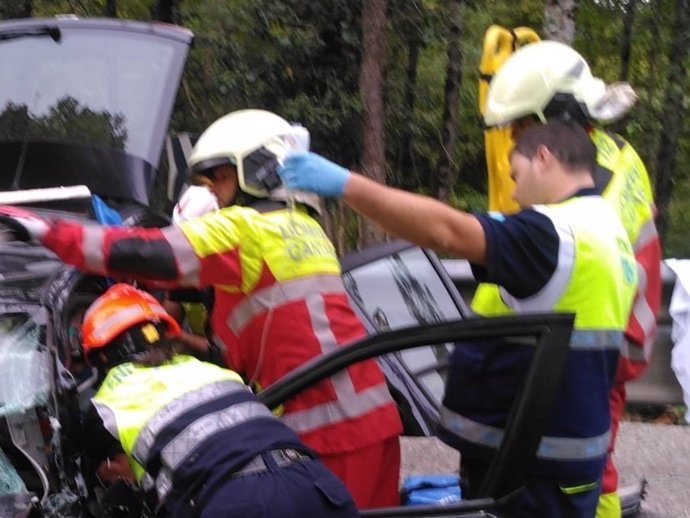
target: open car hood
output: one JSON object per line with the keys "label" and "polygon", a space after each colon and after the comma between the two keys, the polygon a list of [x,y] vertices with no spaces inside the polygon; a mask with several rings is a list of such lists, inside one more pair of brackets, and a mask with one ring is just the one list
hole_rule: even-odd
{"label": "open car hood", "polygon": [[172,25],[105,19],[80,19],[70,18],[15,20],[0,23],[0,149],[0,191],[84,184],[94,193],[106,198],[133,201],[147,205],[188,49],[193,37],[190,31]]}

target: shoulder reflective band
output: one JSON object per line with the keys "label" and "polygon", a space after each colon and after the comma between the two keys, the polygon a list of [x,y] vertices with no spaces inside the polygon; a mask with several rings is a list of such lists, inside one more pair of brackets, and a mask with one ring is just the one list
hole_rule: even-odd
{"label": "shoulder reflective band", "polygon": [[142,466],[146,466],[150,451],[159,433],[167,426],[187,411],[208,402],[224,397],[229,394],[249,390],[245,385],[235,381],[223,380],[202,387],[186,394],[172,401],[153,417],[140,432],[131,454]]}

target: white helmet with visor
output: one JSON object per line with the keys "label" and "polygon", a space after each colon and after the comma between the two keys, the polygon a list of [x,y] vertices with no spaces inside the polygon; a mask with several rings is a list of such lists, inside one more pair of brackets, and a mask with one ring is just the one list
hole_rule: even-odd
{"label": "white helmet with visor", "polygon": [[593,77],[589,66],[583,57],[570,46],[554,41],[540,41],[523,46],[514,52],[493,77],[488,90],[484,116],[486,126],[505,126],[525,116],[535,116],[543,123],[549,118],[568,118],[582,122],[591,119],[608,122],[618,119],[631,108],[636,99],[633,89],[626,83],[605,84],[603,80]]}
{"label": "white helmet with visor", "polygon": [[237,173],[239,190],[255,198],[267,198],[281,200],[293,199],[298,202],[305,204],[320,212],[321,206],[319,197],[313,194],[283,188],[277,169],[289,150],[295,149],[295,141],[304,142],[304,138],[295,139],[296,132],[302,134],[306,131],[302,126],[294,126],[272,112],[254,109],[247,109],[229,113],[215,121],[205,130],[196,143],[189,158],[189,167],[192,175],[204,175],[220,165],[227,164],[235,166]]}

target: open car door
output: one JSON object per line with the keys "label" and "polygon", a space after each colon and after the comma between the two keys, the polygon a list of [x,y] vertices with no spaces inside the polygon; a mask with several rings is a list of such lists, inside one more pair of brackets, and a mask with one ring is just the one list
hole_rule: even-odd
{"label": "open car door", "polygon": [[421,516],[471,516],[475,513],[487,511],[501,517],[501,509],[510,504],[511,495],[521,487],[545,429],[565,361],[574,318],[573,314],[536,314],[497,318],[475,318],[407,327],[380,333],[318,358],[289,374],[263,391],[259,397],[271,408],[276,408],[292,397],[321,380],[359,361],[461,340],[511,337],[533,339],[535,350],[525,383],[515,400],[501,446],[492,461],[481,491],[482,498],[441,506],[400,507],[362,511],[362,516],[376,517]]}

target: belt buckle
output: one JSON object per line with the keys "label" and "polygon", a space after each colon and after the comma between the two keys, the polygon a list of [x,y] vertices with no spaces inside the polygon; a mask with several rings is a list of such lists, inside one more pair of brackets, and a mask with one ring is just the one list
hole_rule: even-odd
{"label": "belt buckle", "polygon": [[283,449],[273,450],[273,457],[275,460],[277,465],[284,466],[301,460],[303,456],[300,452],[292,448],[285,448]]}
{"label": "belt buckle", "polygon": [[301,459],[301,454],[294,449],[288,448],[290,449],[285,449],[281,450],[282,453],[286,461],[293,462]]}

